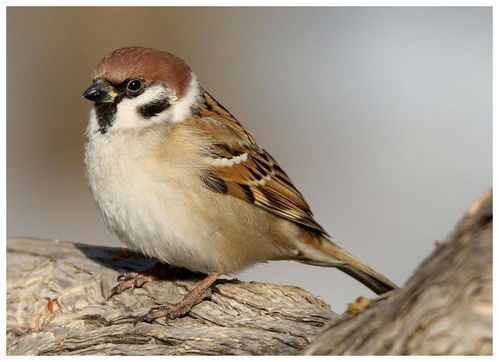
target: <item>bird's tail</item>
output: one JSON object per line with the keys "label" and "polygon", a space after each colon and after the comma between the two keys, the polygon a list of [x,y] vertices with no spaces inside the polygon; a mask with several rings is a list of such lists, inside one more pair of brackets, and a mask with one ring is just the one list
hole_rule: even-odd
{"label": "bird's tail", "polygon": [[306,238],[300,238],[300,255],[297,259],[297,261],[308,264],[331,267],[335,267],[354,278],[363,284],[377,294],[382,294],[399,287],[384,276],[378,273],[370,267],[332,242],[327,238],[307,232]]}

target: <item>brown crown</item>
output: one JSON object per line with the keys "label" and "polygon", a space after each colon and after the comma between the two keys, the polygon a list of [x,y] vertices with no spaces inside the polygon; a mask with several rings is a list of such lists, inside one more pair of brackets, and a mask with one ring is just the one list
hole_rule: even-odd
{"label": "brown crown", "polygon": [[105,79],[112,83],[118,84],[122,83],[128,79],[141,78],[147,81],[162,81],[172,88],[179,99],[186,93],[192,77],[190,67],[181,59],[171,53],[165,52],[150,48],[140,47],[125,47],[112,52],[102,59],[94,71],[92,77],[94,81],[98,79]]}

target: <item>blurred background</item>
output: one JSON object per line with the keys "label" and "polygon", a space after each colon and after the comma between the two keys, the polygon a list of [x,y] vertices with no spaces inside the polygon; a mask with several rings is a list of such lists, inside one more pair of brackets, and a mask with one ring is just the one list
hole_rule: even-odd
{"label": "blurred background", "polygon": [[[90,83],[90,74],[100,59],[113,49],[139,44],[172,52],[183,58],[194,69],[205,88],[235,115],[284,168],[309,202],[318,220],[338,243],[401,286],[425,257],[433,251],[435,241],[445,238],[473,200],[492,184],[492,8],[347,8],[7,8],[7,228],[8,236],[28,236],[114,246],[122,245],[103,226],[86,184],[83,166],[83,136],[91,104],[80,96]],[[372,296],[372,292],[339,271],[289,262],[272,262],[251,268],[237,275],[240,279],[299,285],[327,301],[340,313],[359,295]]]}

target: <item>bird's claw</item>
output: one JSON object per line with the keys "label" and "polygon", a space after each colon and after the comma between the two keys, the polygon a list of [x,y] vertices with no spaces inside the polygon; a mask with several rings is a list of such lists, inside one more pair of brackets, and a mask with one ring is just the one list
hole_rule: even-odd
{"label": "bird's claw", "polygon": [[135,319],[134,326],[140,322],[144,322],[151,323],[157,319],[164,317],[166,321],[176,319],[181,315],[185,314],[184,308],[179,308],[181,304],[178,304],[170,307],[168,306],[160,306],[151,308],[147,313],[142,315]]}
{"label": "bird's claw", "polygon": [[107,300],[110,300],[114,295],[119,294],[128,289],[134,290],[135,288],[139,288],[152,279],[151,275],[136,273],[138,272],[129,272],[120,274],[117,278],[118,283],[111,289],[107,297]]}
{"label": "bird's claw", "polygon": [[136,278],[140,275],[139,274],[138,272],[130,271],[118,275],[117,277],[117,281],[124,281]]}
{"label": "bird's claw", "polygon": [[125,289],[123,289],[121,288],[121,284],[116,284],[110,291],[106,299],[107,300],[109,301],[114,295],[119,294]]}

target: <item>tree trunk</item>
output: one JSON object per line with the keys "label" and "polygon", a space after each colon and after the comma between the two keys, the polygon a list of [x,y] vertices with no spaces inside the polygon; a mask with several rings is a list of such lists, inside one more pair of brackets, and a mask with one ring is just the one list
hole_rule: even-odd
{"label": "tree trunk", "polygon": [[492,193],[488,192],[474,203],[465,216],[443,243],[437,243],[433,254],[424,261],[403,288],[377,303],[373,303],[365,312],[355,316],[345,316],[333,320],[305,350],[303,354],[350,354],[360,355],[371,354],[390,354],[459,355],[480,354],[488,355],[492,353]]}
{"label": "tree trunk", "polygon": [[152,324],[140,323],[133,327],[133,318],[118,320],[124,316],[134,316],[146,312],[154,305],[178,302],[203,276],[173,268],[165,279],[152,281],[133,291],[126,291],[108,301],[105,297],[114,284],[118,273],[150,268],[155,262],[126,250],[45,240],[14,238],[7,241],[7,353],[11,355],[118,355],[252,354],[288,355],[301,353],[310,354],[492,354],[492,293],[491,278],[492,203],[491,191],[474,204],[453,232],[420,267],[404,287],[370,303],[366,309],[354,314],[339,315],[332,312],[327,304],[300,288],[223,279],[216,283],[207,299],[193,308],[189,315],[166,323],[161,319]]}

